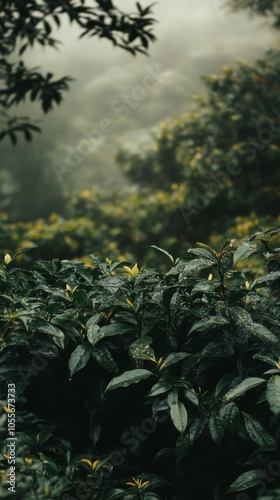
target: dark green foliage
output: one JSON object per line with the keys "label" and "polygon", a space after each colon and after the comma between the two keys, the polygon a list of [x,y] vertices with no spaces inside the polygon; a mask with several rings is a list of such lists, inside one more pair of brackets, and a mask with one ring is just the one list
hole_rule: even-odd
{"label": "dark green foliage", "polygon": [[183,211],[184,211],[188,234],[197,238],[200,233],[207,239],[215,225],[218,232],[224,232],[230,218],[237,216],[248,216],[252,210],[258,215],[278,215],[280,184],[279,169],[275,168],[279,160],[280,146],[279,123],[280,111],[279,88],[280,65],[279,52],[270,50],[264,58],[253,64],[239,63],[234,67],[223,67],[221,74],[204,77],[208,92],[205,97],[198,97],[194,111],[165,122],[160,126],[154,140],[137,152],[120,150],[116,157],[119,166],[131,182],[141,187],[141,193],[151,193],[159,187],[168,193],[182,185],[186,187]]}
{"label": "dark green foliage", "polygon": [[[273,229],[257,233],[235,250],[228,240],[218,253],[200,242],[191,248],[185,258],[175,260],[165,251],[172,267],[167,272],[128,266],[127,262],[113,264],[92,255],[93,267],[74,261],[39,261],[24,270],[16,267],[16,257],[7,256],[0,268],[1,345],[0,357],[2,465],[2,498],[11,498],[6,489],[7,449],[7,393],[11,383],[16,386],[17,486],[12,498],[33,500],[82,498],[99,499],[213,499],[217,500],[255,498],[262,491],[271,495],[257,498],[276,498],[280,482],[279,444],[280,374],[279,328],[280,322],[279,289],[280,273],[279,249],[272,250],[271,241],[280,231]],[[233,266],[241,260],[261,254],[268,265],[268,273],[249,285],[245,276]],[[212,273],[207,280],[198,276],[202,270]]]}

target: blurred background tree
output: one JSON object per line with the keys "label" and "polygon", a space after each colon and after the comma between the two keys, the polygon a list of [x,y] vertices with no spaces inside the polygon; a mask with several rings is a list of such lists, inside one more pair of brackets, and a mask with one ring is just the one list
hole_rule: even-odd
{"label": "blurred background tree", "polygon": [[252,13],[259,15],[265,16],[273,19],[273,26],[279,29],[280,25],[280,4],[279,0],[228,0],[227,4],[232,8],[236,10],[243,9],[247,10]]}
{"label": "blurred background tree", "polygon": [[[181,254],[197,240],[206,240],[218,246],[226,238],[242,238],[256,229],[256,225],[268,225],[279,224],[280,175],[279,171],[280,151],[280,99],[279,94],[280,59],[278,50],[271,50],[255,63],[238,62],[234,67],[223,67],[221,73],[203,77],[208,93],[203,97],[195,96],[191,111],[175,117],[162,123],[146,142],[131,150],[120,148],[115,156],[120,172],[129,182],[129,187],[121,191],[102,193],[98,190],[85,189],[69,199],[67,207],[50,215],[49,220],[41,220],[31,223],[10,224],[5,215],[2,219],[2,228],[7,250],[16,249],[35,243],[38,247],[36,255],[43,257],[57,257],[66,258],[83,257],[92,252],[112,258],[123,258],[154,263],[153,254],[144,247],[154,243],[176,255]],[[277,18],[278,2],[271,2],[264,8],[262,2],[231,2],[232,8],[249,8],[253,12]]]}
{"label": "blurred background tree", "polygon": [[[43,112],[47,113],[62,102],[64,92],[69,90],[72,78],[65,76],[56,80],[52,72],[43,73],[37,68],[28,68],[21,57],[27,49],[39,45],[56,49],[59,48],[60,41],[52,35],[57,32],[64,18],[68,18],[71,24],[79,27],[80,37],[97,37],[109,40],[113,45],[123,49],[134,55],[138,53],[147,54],[148,44],[156,39],[151,29],[155,21],[151,16],[151,6],[143,7],[137,2],[135,12],[126,13],[115,6],[111,0],[95,0],[91,6],[86,5],[85,0],[49,0],[39,1],[3,0],[1,4],[0,21],[0,142],[8,137],[12,144],[16,145],[19,134],[23,134],[26,141],[31,142],[34,132],[41,132],[38,123],[25,116],[14,116],[12,112],[16,106],[24,102],[39,103]],[[63,213],[65,202],[62,191],[62,186],[58,184],[51,171],[42,166],[39,157],[37,162],[28,162],[20,171],[13,165],[1,172],[2,182],[2,200],[0,208],[4,209],[9,208],[14,218],[20,218],[27,220],[34,218],[34,212],[45,218],[49,212],[49,206]],[[35,185],[37,189],[30,201],[30,187]],[[10,188],[5,189],[7,182]]]}
{"label": "blurred background tree", "polygon": [[249,215],[252,210],[259,216],[271,215],[276,216],[279,212],[280,188],[280,99],[279,95],[280,57],[278,52],[270,51],[265,58],[252,65],[241,63],[234,68],[224,67],[221,74],[203,77],[208,89],[207,97],[197,97],[195,111],[176,118],[163,124],[155,135],[153,142],[140,148],[141,152],[131,152],[121,149],[116,156],[118,164],[128,178],[142,193],[160,188],[168,192],[174,190],[174,183],[186,185],[187,189],[184,210],[188,236],[195,239],[203,235],[208,238],[214,228],[224,232],[230,218],[240,215]]}

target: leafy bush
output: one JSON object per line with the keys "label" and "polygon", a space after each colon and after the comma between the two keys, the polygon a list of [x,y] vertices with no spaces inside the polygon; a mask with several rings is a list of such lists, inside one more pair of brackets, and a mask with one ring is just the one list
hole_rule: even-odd
{"label": "leafy bush", "polygon": [[[86,190],[80,192],[71,200],[71,215],[67,220],[54,212],[47,220],[39,219],[33,222],[11,222],[6,214],[0,212],[0,250],[4,253],[14,253],[26,247],[36,246],[33,250],[20,256],[24,265],[35,259],[82,259],[87,265],[91,262],[88,256],[93,252],[98,256],[107,255],[110,259],[136,261],[152,267],[164,266],[164,259],[145,247],[152,243],[163,248],[168,248],[171,254],[185,255],[192,241],[181,209],[187,190],[185,186],[174,183],[172,193],[162,191],[144,196],[137,194],[115,195],[113,204],[111,196]],[[280,217],[261,217],[253,213],[246,217],[238,216],[234,218],[228,218],[221,233],[215,226],[206,242],[216,249],[227,239],[236,239],[238,244],[260,226],[271,227],[279,225]],[[248,264],[253,274],[264,272],[259,259],[239,263],[241,268]],[[198,226],[196,231],[199,235],[199,240],[203,240],[203,230]]]}
{"label": "leafy bush", "polygon": [[229,218],[249,215],[253,209],[258,216],[264,215],[278,216],[280,178],[278,166],[280,155],[279,119],[280,115],[279,82],[280,67],[279,62],[279,51],[269,51],[264,58],[253,64],[239,62],[233,67],[224,66],[221,73],[202,78],[208,87],[206,96],[194,96],[193,106],[189,112],[162,123],[152,140],[140,147],[138,151],[120,150],[116,156],[119,167],[131,182],[143,190],[157,190],[159,185],[164,191],[170,192],[172,183],[183,184],[188,188],[184,201],[187,224],[185,231],[188,237],[199,239],[202,232],[204,242],[214,229],[223,234]]}
{"label": "leafy bush", "polygon": [[115,194],[113,203],[111,194],[93,193],[87,190],[82,191],[72,198],[70,218],[65,219],[57,214],[52,214],[48,220],[38,219],[37,221],[25,223],[21,222],[13,223],[2,217],[2,245],[6,242],[2,250],[10,253],[18,251],[27,246],[37,245],[37,249],[33,251],[33,256],[37,258],[66,258],[71,259],[88,255],[93,252],[100,256],[105,252],[113,259],[133,259],[138,261],[144,258],[154,264],[154,255],[148,252],[145,248],[151,241],[155,244],[167,247],[172,251],[179,247],[182,252],[187,251],[187,245],[185,231],[185,223],[179,208],[183,205],[186,188],[174,185],[174,190],[172,194],[161,192],[144,196],[129,194],[125,195]]}
{"label": "leafy bush", "polygon": [[[279,440],[280,388],[279,309],[280,251],[271,244],[280,231],[273,229],[258,232],[235,249],[229,240],[217,252],[200,242],[188,250],[185,258],[174,259],[168,252],[160,250],[172,266],[165,272],[142,268],[127,262],[112,263],[92,255],[92,267],[79,262],[63,260],[38,261],[23,269],[16,266],[17,254],[12,258],[7,254],[0,268],[1,339],[0,361],[1,436],[1,498],[41,500],[50,498],[73,499],[184,499],[206,498],[242,500],[252,498],[277,498],[280,486]],[[16,389],[16,493],[6,490],[9,454],[7,421],[13,413],[13,383]],[[261,256],[268,267],[266,274],[249,284],[246,275],[234,267],[242,260],[254,256]],[[207,278],[200,278],[200,272],[206,273]]]}

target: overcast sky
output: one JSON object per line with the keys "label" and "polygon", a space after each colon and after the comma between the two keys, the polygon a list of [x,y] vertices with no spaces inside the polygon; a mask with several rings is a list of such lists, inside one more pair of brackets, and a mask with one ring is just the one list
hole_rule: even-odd
{"label": "overcast sky", "polygon": [[[119,143],[133,147],[148,137],[149,131],[161,121],[187,110],[190,105],[192,95],[204,92],[205,88],[200,79],[200,75],[218,72],[223,65],[231,65],[236,60],[255,60],[267,50],[278,43],[278,36],[262,18],[250,19],[243,11],[235,15],[221,8],[222,0],[161,0],[154,5],[154,15],[158,21],[155,30],[158,41],[150,47],[149,57],[140,55],[135,58],[120,49],[112,47],[109,41],[92,38],[78,40],[79,32],[65,23],[57,35],[63,43],[59,51],[40,48],[27,52],[29,66],[40,65],[43,69],[52,71],[57,77],[69,75],[76,79],[71,85],[71,91],[65,95],[64,102],[47,116],[43,115],[39,108],[29,105],[22,107],[19,111],[41,120],[43,133],[36,137],[31,145],[21,140],[19,146],[12,148],[8,142],[1,146],[4,156],[3,167],[18,164],[23,168],[31,162],[38,164],[38,168],[47,167],[50,175],[56,176],[54,165],[63,164],[69,160],[77,164],[72,173],[63,175],[64,186],[72,189],[111,186],[115,185],[117,171],[111,159]],[[131,10],[134,4],[133,0],[120,0],[115,3],[125,10]],[[92,153],[86,149],[86,142],[91,134]],[[77,158],[73,152],[77,149],[84,152]],[[128,96],[131,104],[123,105]],[[151,3],[141,0],[143,6]]]}

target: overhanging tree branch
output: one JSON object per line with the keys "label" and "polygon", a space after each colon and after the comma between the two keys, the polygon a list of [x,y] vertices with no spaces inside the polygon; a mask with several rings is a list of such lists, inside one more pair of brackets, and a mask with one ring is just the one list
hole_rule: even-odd
{"label": "overhanging tree branch", "polygon": [[32,131],[39,131],[38,126],[32,126],[28,119],[23,120],[18,117],[11,117],[8,113],[9,109],[27,99],[40,102],[42,110],[46,113],[62,101],[64,91],[69,90],[70,77],[66,76],[58,80],[53,80],[53,74],[49,72],[44,76],[36,69],[27,69],[22,59],[15,63],[9,61],[10,56],[17,53],[21,56],[27,48],[32,47],[36,44],[57,48],[60,42],[52,36],[53,29],[61,25],[61,16],[66,16],[71,23],[76,23],[81,30],[80,38],[85,36],[103,38],[111,41],[115,47],[119,47],[129,52],[133,55],[140,53],[146,54],[150,43],[156,39],[151,29],[156,20],[150,16],[153,4],[144,9],[137,1],[136,6],[136,12],[127,14],[115,6],[111,0],[94,0],[94,5],[90,6],[83,0],[3,0],[1,4],[0,21],[0,72],[0,104],[1,118],[0,122],[4,123],[0,130],[0,141],[9,136],[14,145],[17,141],[16,133],[23,132],[27,140],[32,140]]}

